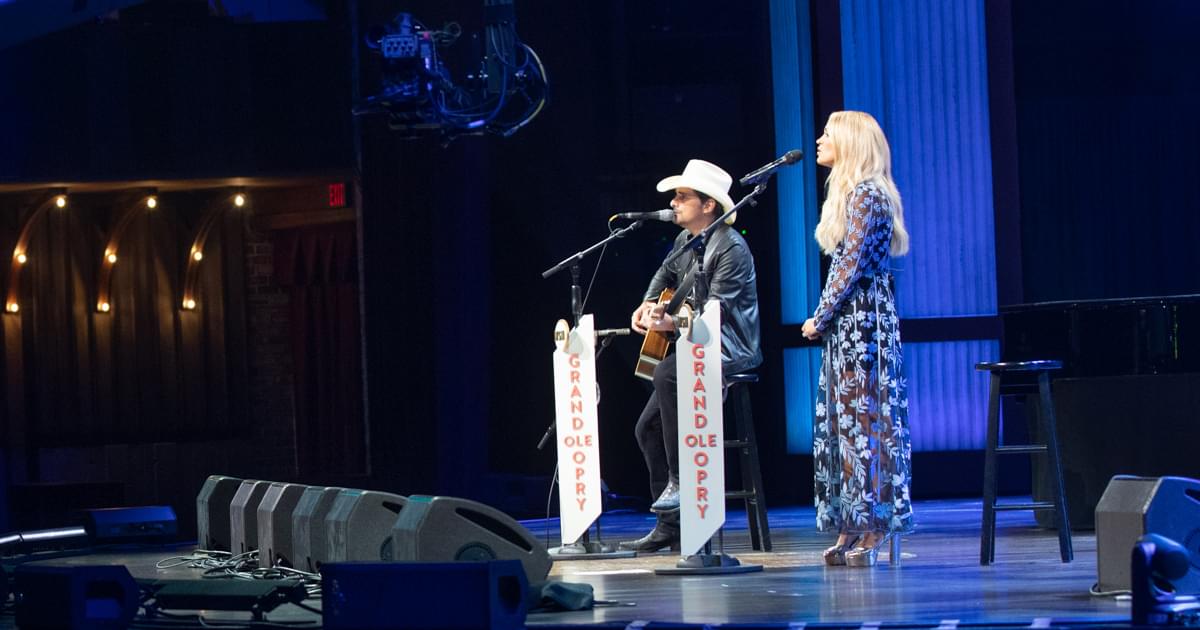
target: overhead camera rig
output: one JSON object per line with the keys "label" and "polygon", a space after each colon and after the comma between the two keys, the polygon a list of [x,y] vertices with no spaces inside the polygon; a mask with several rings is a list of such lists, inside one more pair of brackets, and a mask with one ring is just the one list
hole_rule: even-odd
{"label": "overhead camera rig", "polygon": [[515,13],[512,0],[485,0],[484,51],[477,70],[457,82],[439,55],[439,50],[453,45],[463,33],[458,23],[449,22],[439,30],[431,30],[408,13],[400,13],[388,24],[371,28],[365,39],[366,46],[382,58],[380,91],[360,102],[354,109],[354,115],[387,113],[389,127],[408,138],[440,136],[444,144],[463,134],[480,135],[487,133],[508,137],[536,118],[546,102],[548,86],[544,67],[536,52],[518,38],[515,27]]}

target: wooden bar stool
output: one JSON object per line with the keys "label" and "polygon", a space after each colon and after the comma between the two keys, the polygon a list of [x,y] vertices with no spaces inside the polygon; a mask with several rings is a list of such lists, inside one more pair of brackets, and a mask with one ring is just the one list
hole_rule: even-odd
{"label": "wooden bar stool", "polygon": [[[983,507],[980,560],[981,565],[988,565],[995,561],[995,512],[1015,510],[1050,510],[1054,512],[1055,525],[1057,529],[1062,563],[1074,560],[1057,437],[1055,414],[1050,388],[1050,371],[1062,369],[1061,360],[1036,360],[1015,362],[984,362],[976,365],[977,370],[990,372],[990,388],[984,474]],[[1045,443],[1004,446],[1000,444],[1000,406],[1001,396],[1027,393],[1025,391],[1001,392],[1001,377],[1017,373],[1036,375],[1037,381],[1040,432],[1045,436]],[[1045,454],[1050,472],[1053,476],[1053,500],[1027,503],[998,503],[996,498],[997,468],[997,456],[1009,454]]]}
{"label": "wooden bar stool", "polygon": [[740,465],[743,488],[739,490],[727,490],[726,499],[744,499],[753,550],[770,551],[772,548],[755,431],[748,385],[759,381],[755,373],[739,373],[726,376],[727,390],[724,404],[726,412],[733,420],[732,426],[734,433],[731,439],[726,439],[724,445],[726,449],[736,449]]}

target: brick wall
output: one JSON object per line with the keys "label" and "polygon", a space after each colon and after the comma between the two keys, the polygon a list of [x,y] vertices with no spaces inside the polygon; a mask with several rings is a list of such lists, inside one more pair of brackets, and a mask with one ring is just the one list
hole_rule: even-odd
{"label": "brick wall", "polygon": [[290,480],[297,476],[296,445],[293,390],[294,374],[290,342],[290,294],[274,282],[274,248],[269,231],[255,229],[251,225],[245,239],[249,370],[252,429],[255,445],[255,474],[263,479]]}

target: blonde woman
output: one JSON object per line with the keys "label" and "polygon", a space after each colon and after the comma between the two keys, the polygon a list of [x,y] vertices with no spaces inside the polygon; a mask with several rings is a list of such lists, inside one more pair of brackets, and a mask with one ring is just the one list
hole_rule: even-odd
{"label": "blonde woman", "polygon": [[900,196],[892,177],[889,143],[875,119],[864,112],[843,111],[832,114],[818,142],[817,164],[831,168],[826,194],[815,236],[823,252],[833,258],[815,315],[804,323],[802,333],[809,339],[824,338],[822,368],[819,378],[814,427],[815,498],[818,530],[838,532],[837,543],[823,553],[827,565],[874,566],[880,546],[890,535],[911,530],[912,518],[909,490],[911,453],[907,415],[906,385],[893,280],[889,270],[892,257],[906,254],[909,245]]}

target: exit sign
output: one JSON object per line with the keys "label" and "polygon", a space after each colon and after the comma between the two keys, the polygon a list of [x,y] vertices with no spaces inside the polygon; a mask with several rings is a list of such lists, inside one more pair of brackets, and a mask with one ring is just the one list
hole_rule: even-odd
{"label": "exit sign", "polygon": [[344,182],[329,184],[327,189],[328,197],[328,207],[335,208],[341,208],[346,206],[346,187]]}

